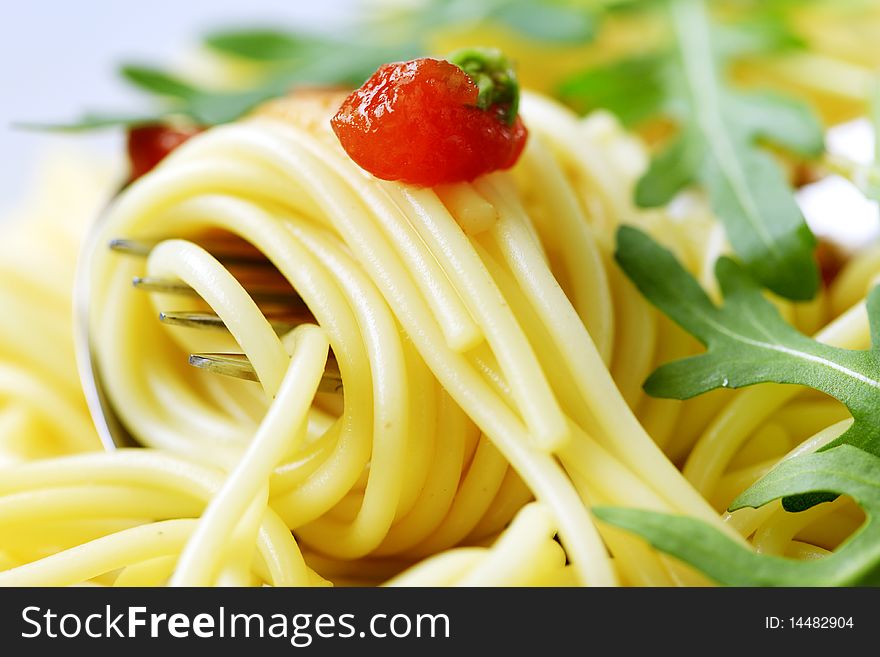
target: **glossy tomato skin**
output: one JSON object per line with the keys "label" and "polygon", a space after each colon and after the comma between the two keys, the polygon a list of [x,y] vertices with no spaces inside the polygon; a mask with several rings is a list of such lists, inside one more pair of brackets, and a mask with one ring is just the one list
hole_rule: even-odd
{"label": "glossy tomato skin", "polygon": [[482,174],[512,166],[522,152],[528,132],[518,116],[510,126],[503,119],[503,108],[480,109],[476,107],[478,92],[476,84],[461,68],[446,61],[426,58],[382,66],[366,83],[347,98],[331,122],[332,127],[349,156],[360,166],[378,178],[423,186],[472,180]]}
{"label": "glossy tomato skin", "polygon": [[130,180],[135,180],[151,170],[173,150],[199,132],[202,128],[175,128],[160,124],[152,124],[130,128],[127,137],[127,149],[130,165]]}

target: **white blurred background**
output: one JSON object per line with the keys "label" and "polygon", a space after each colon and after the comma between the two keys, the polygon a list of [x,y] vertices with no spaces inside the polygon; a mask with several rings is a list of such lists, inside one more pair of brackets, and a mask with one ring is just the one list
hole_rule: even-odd
{"label": "white blurred background", "polygon": [[168,63],[181,56],[201,35],[216,28],[262,26],[326,29],[352,18],[357,0],[150,0],[146,2],[110,0],[9,0],[3,4],[3,18],[0,22],[0,190],[0,213],[14,204],[33,173],[41,153],[57,143],[80,144],[111,154],[121,147],[121,129],[71,136],[13,129],[12,122],[70,122],[84,110],[144,110],[146,99],[119,79],[114,72],[120,61]]}

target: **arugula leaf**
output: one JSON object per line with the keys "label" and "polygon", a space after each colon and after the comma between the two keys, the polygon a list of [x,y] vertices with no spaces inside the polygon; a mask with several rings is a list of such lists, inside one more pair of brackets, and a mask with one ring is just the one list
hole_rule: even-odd
{"label": "arugula leaf", "polygon": [[205,45],[217,51],[249,59],[268,62],[286,61],[302,57],[314,50],[321,41],[314,37],[293,32],[268,29],[247,29],[245,30],[229,30],[211,33],[204,40]]}
{"label": "arugula leaf", "polygon": [[871,321],[872,347],[866,351],[854,351],[822,344],[802,334],[783,320],[774,305],[765,298],[759,285],[733,260],[722,256],[716,264],[716,273],[725,301],[719,308],[671,253],[638,229],[625,226],[618,230],[615,258],[627,275],[648,300],[708,348],[705,353],[661,366],[645,381],[644,388],[651,396],[680,399],[687,399],[717,388],[736,388],[766,382],[808,386],[834,397],[846,405],[854,419],[853,426],[823,449],[849,444],[880,456],[880,288],[874,288],[868,298],[868,313]]}
{"label": "arugula leaf", "polygon": [[280,79],[266,81],[261,87],[252,89],[227,91],[223,90],[217,91],[198,87],[157,68],[127,65],[121,69],[122,75],[133,84],[145,91],[168,99],[168,111],[185,116],[201,125],[212,125],[232,121],[255,107],[262,102],[283,93],[289,86],[286,80]]}
{"label": "arugula leaf", "polygon": [[[572,76],[559,86],[559,98],[582,113],[600,107],[612,111],[628,126],[659,115],[674,118],[681,132],[654,156],[648,170],[636,185],[635,202],[644,208],[665,205],[682,189],[697,183],[707,190],[713,209],[724,224],[731,245],[755,277],[778,294],[796,300],[812,299],[819,286],[819,272],[812,254],[816,244],[779,166],[756,148],[759,143],[772,144],[803,158],[816,158],[824,149],[822,125],[812,110],[802,102],[771,92],[738,92],[727,87],[717,66],[733,58],[799,46],[786,22],[774,11],[762,10],[733,25],[715,26],[708,18],[704,0],[669,0],[666,4],[672,20],[677,52],[663,50],[632,57]],[[710,35],[717,37],[714,49]]]}
{"label": "arugula leaf", "polygon": [[196,122],[203,122],[205,118],[200,111],[192,109],[200,104],[209,105],[201,97],[205,92],[185,81],[164,71],[151,67],[131,64],[122,66],[120,70],[122,77],[138,88],[151,94],[165,98],[171,102],[166,109],[150,113],[132,113],[86,112],[78,120],[68,123],[16,123],[15,127],[22,129],[64,132],[81,132],[119,126],[129,127],[164,122],[176,116],[181,116]]}
{"label": "arugula leaf", "polygon": [[778,498],[830,493],[850,495],[867,513],[867,521],[831,555],[814,561],[801,561],[751,552],[705,522],[692,518],[634,509],[605,507],[594,508],[593,512],[600,520],[640,535],[655,547],[692,565],[719,583],[734,586],[880,586],[880,525],[875,518],[880,512],[880,458],[848,445],[842,445],[831,450],[802,456],[781,463],[731,504],[730,510],[746,507],[759,507]]}
{"label": "arugula leaf", "polygon": [[696,179],[704,157],[703,146],[699,136],[694,130],[684,129],[667,148],[652,159],[648,170],[637,182],[635,194],[636,204],[645,207],[653,207],[665,205],[671,201],[677,193],[692,183]]}
{"label": "arugula leaf", "polygon": [[803,48],[807,45],[803,38],[793,31],[787,21],[777,12],[762,11],[759,7],[751,10],[750,15],[745,19],[735,24],[722,26],[716,30],[717,50],[724,57],[734,57],[742,55],[751,55],[783,52]]}
{"label": "arugula leaf", "polygon": [[[709,40],[709,22],[703,0],[672,0],[669,5],[679,50],[680,64],[686,90],[687,116],[704,143],[705,158],[698,168],[700,180],[707,189],[714,210],[724,224],[730,243],[756,277],[770,289],[785,297],[800,300],[811,299],[818,289],[819,277],[813,254],[815,242],[781,172],[772,160],[756,151],[750,142],[755,130],[748,117],[744,127],[737,122],[741,115],[725,104],[730,95],[725,95],[714,66],[714,53]],[[761,118],[792,114],[791,108],[772,103],[763,97]],[[771,125],[764,134],[775,134]]]}
{"label": "arugula leaf", "polygon": [[271,30],[220,31],[209,35],[204,39],[207,46],[219,52],[245,58],[268,67],[274,76],[292,83],[305,83],[359,85],[365,80],[383,63],[410,59],[424,54],[424,47],[415,40],[392,40],[389,44],[381,40],[329,37]]}
{"label": "arugula leaf", "polygon": [[776,145],[792,153],[808,158],[818,157],[824,152],[825,148],[822,124],[814,111],[805,103],[793,98],[771,91],[750,93],[731,93],[726,95],[725,106],[731,121],[735,121],[748,137]]}
{"label": "arugula leaf", "polygon": [[162,96],[184,100],[189,99],[201,93],[197,88],[181,79],[156,68],[145,66],[130,64],[121,66],[120,75],[135,86],[147,92]]}
{"label": "arugula leaf", "polygon": [[412,11],[397,14],[397,31],[415,34],[434,31],[439,27],[468,25],[472,26],[490,24],[501,25],[537,42],[577,45],[589,42],[596,36],[600,15],[607,9],[599,3],[584,2],[580,0],[485,0],[479,3],[472,0],[427,0],[418,4],[418,8]]}
{"label": "arugula leaf", "polygon": [[213,90],[194,85],[162,69],[137,65],[124,66],[121,70],[123,77],[138,88],[166,100],[166,108],[155,113],[134,116],[90,113],[69,124],[31,125],[32,128],[76,131],[123,125],[133,125],[162,121],[171,116],[182,116],[200,125],[207,126],[234,121],[266,100],[283,95],[299,85],[315,84],[349,86],[360,86],[382,63],[411,59],[421,54],[420,47],[409,41],[388,46],[312,39],[306,59],[287,62],[281,45],[285,38],[281,33],[276,33],[267,50],[261,50],[257,42],[261,32],[243,33],[226,33],[209,37],[211,44],[225,51],[266,61],[277,59],[276,64],[256,87],[239,90]]}
{"label": "arugula leaf", "polygon": [[180,109],[200,125],[213,125],[225,123],[235,120],[265,101],[283,94],[282,85],[276,87],[266,87],[238,92],[216,92],[204,91],[190,98],[186,107]]}
{"label": "arugula leaf", "polygon": [[781,171],[770,156],[752,148],[741,141],[717,137],[714,145],[715,153],[706,157],[698,175],[708,192],[712,208],[724,225],[728,239],[736,252],[743,259],[751,274],[776,293],[791,299],[806,300],[813,297],[819,286],[818,268],[813,254],[815,239],[807,226]]}
{"label": "arugula leaf", "polygon": [[252,28],[213,32],[204,38],[205,45],[217,52],[247,59],[264,68],[262,78],[252,88],[240,90],[213,90],[189,83],[164,70],[147,66],[133,65],[122,67],[121,74],[128,82],[158,97],[167,105],[155,113],[135,116],[91,113],[72,123],[48,125],[30,124],[29,128],[73,131],[162,121],[170,116],[181,116],[205,126],[233,121],[264,101],[284,94],[298,85],[309,84],[358,86],[382,64],[392,61],[405,61],[428,53],[427,37],[442,26],[495,21],[537,41],[579,44],[592,40],[597,32],[598,9],[565,0],[497,0],[478,4],[470,0],[429,0],[417,10],[400,13],[389,12],[383,20],[372,23],[365,38],[363,27],[348,26],[344,33],[331,36],[273,29]]}
{"label": "arugula leaf", "polygon": [[548,2],[544,0],[508,0],[498,5],[489,15],[503,24],[530,38],[542,41],[576,44],[589,42],[595,37],[597,29],[595,14],[583,5],[577,6],[560,2]]}
{"label": "arugula leaf", "polygon": [[[171,116],[180,116],[204,127],[234,121],[267,100],[283,95],[299,85],[316,84],[358,86],[383,63],[394,60],[409,59],[414,55],[412,44],[399,44],[392,47],[353,45],[331,49],[321,56],[309,56],[308,60],[278,66],[255,87],[239,90],[217,90],[204,88],[190,83],[162,69],[138,65],[126,65],[121,68],[121,75],[133,85],[164,100],[164,108],[152,114],[130,116],[115,114],[88,114],[73,123],[31,127],[58,130],[79,131],[122,125],[126,126],[160,122]],[[231,34],[225,38],[235,41]]]}
{"label": "arugula leaf", "polygon": [[585,113],[597,108],[607,109],[613,113],[627,126],[633,126],[652,116],[663,113],[666,108],[668,64],[665,58],[651,55],[627,58],[573,75],[562,82],[556,91],[560,99],[578,112]]}

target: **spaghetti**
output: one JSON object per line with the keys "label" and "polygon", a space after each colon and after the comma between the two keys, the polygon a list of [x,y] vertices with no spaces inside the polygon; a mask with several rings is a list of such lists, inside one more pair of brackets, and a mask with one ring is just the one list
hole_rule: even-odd
{"label": "spaghetti", "polygon": [[[860,524],[860,510],[845,499],[795,516],[775,504],[721,516],[725,504],[788,454],[830,441],[845,428],[845,408],[812,392],[772,385],[737,392],[720,391],[686,402],[646,398],[639,385],[657,364],[697,351],[694,342],[646,303],[611,261],[614,231],[621,223],[638,224],[675,251],[709,289],[713,261],[725,248],[723,233],[697,196],[673,210],[643,210],[632,205],[632,187],[648,161],[642,145],[601,112],[582,120],[547,98],[528,94],[520,108],[532,137],[515,169],[433,189],[380,181],[362,171],[343,153],[328,126],[333,99],[309,96],[276,100],[245,120],[206,131],[187,142],[113,201],[90,252],[91,328],[103,382],[122,420],[144,448],[97,454],[63,333],[70,311],[59,281],[69,280],[73,246],[53,263],[42,225],[25,252],[44,254],[45,270],[2,261],[19,279],[0,290],[17,323],[4,322],[2,390],[9,402],[0,416],[0,438],[8,464],[0,477],[0,585],[112,584],[121,585],[343,585],[691,585],[705,578],[627,533],[595,523],[588,510],[597,503],[637,507],[696,516],[769,553],[811,558],[833,549]],[[855,349],[868,341],[863,297],[876,270],[876,256],[850,262],[836,283],[807,308],[779,304],[796,325],[809,329],[827,324],[819,339]],[[280,336],[270,323],[274,310],[253,300],[245,274],[211,254],[205,236],[255,247],[271,265],[267,275],[305,303],[311,318]],[[259,384],[204,373],[186,365],[187,353],[243,351],[256,371]],[[215,333],[159,324],[156,313],[207,309],[219,315],[228,332]],[[193,299],[131,289],[136,275],[179,279],[198,293]],[[111,252],[103,246],[117,238],[160,241],[144,261]],[[342,373],[343,392],[318,392],[330,353]],[[45,436],[22,446],[20,436]]]}

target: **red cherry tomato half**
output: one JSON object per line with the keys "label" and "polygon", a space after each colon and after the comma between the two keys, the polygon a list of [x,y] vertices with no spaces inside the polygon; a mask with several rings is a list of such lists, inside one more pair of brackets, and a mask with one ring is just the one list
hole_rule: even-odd
{"label": "red cherry tomato half", "polygon": [[384,65],[360,88],[347,98],[330,122],[346,153],[362,168],[379,178],[424,186],[473,180],[482,174],[513,166],[523,150],[528,131],[518,116],[510,123],[505,120],[505,107],[491,107],[484,110],[476,106],[479,89],[473,79],[458,66],[447,61],[426,58]]}

